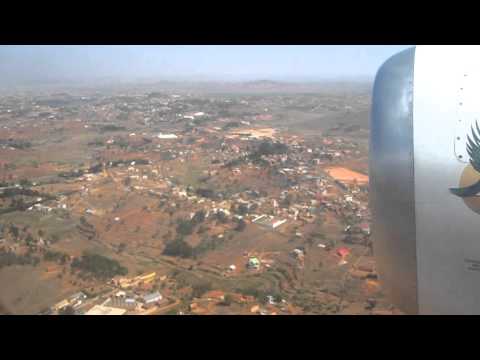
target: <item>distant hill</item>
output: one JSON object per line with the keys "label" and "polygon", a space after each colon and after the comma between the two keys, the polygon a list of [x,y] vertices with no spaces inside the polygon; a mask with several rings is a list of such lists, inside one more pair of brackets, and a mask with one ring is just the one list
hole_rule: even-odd
{"label": "distant hill", "polygon": [[340,94],[348,94],[371,93],[372,81],[344,80],[329,80],[310,82],[297,82],[277,81],[264,79],[260,80],[241,82],[197,81],[190,81],[152,80],[148,82],[136,82],[105,80],[99,81],[94,81],[82,83],[75,83],[63,82],[43,84],[42,83],[30,84],[17,84],[13,86],[2,87],[0,81],[0,92],[38,91],[57,92],[76,90],[100,90],[113,91],[136,90],[148,92],[171,92],[205,94],[220,94],[224,93],[235,94],[293,94],[297,93]]}
{"label": "distant hill", "polygon": [[251,81],[237,84],[240,88],[241,87],[253,89],[273,89],[281,87],[290,87],[296,84],[291,84],[287,83],[268,80],[259,80],[255,81]]}

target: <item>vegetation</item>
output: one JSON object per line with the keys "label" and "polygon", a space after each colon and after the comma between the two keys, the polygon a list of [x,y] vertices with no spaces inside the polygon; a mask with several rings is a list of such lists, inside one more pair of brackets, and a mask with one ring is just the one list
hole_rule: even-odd
{"label": "vegetation", "polygon": [[93,140],[89,142],[88,141],[88,146],[91,146],[100,147],[104,145],[104,142],[102,138],[97,138]]}
{"label": "vegetation", "polygon": [[237,121],[232,121],[230,122],[229,122],[223,126],[223,130],[226,130],[239,127],[241,126],[241,123]]}
{"label": "vegetation", "polygon": [[212,286],[210,282],[201,282],[194,284],[192,287],[192,297],[197,298],[201,297],[204,294],[212,289]]}
{"label": "vegetation", "polygon": [[20,180],[19,183],[21,186],[28,187],[32,185],[31,181],[30,181],[27,179],[24,178]]}
{"label": "vegetation", "polygon": [[33,256],[29,253],[22,255],[18,255],[11,251],[0,250],[0,268],[7,266],[16,265],[31,265],[36,266],[40,261],[38,257]]}
{"label": "vegetation", "polygon": [[49,250],[47,250],[44,254],[44,260],[47,261],[51,261],[56,262],[63,265],[64,264],[66,263],[69,258],[69,256],[67,254],[60,252]]}
{"label": "vegetation", "polygon": [[193,254],[196,256],[200,255],[208,251],[215,250],[219,245],[223,243],[223,242],[220,238],[216,237],[211,237],[213,238],[204,238],[193,250]]}
{"label": "vegetation", "polygon": [[91,254],[85,253],[81,258],[77,258],[73,260],[72,265],[72,269],[78,270],[84,274],[89,274],[99,279],[107,279],[112,278],[117,275],[125,275],[129,272],[125,267],[121,266],[117,261],[98,254]]}
{"label": "vegetation", "polygon": [[247,214],[249,209],[247,205],[245,204],[240,204],[236,209],[236,211],[235,211],[238,215],[242,215],[242,216]]}
{"label": "vegetation", "polygon": [[192,234],[194,229],[195,223],[190,220],[189,220],[182,219],[178,221],[176,229],[177,233],[184,236]]}
{"label": "vegetation", "polygon": [[223,211],[218,211],[216,214],[216,218],[220,223],[224,224],[228,222],[228,219],[226,215]]}
{"label": "vegetation", "polygon": [[122,126],[112,125],[105,125],[100,128],[101,133],[102,132],[104,132],[111,131],[109,132],[116,131],[125,131],[126,129],[126,128]]}
{"label": "vegetation", "polygon": [[278,154],[285,154],[288,150],[288,146],[282,143],[277,142],[263,141],[258,147],[256,151],[254,152],[252,156],[254,157],[258,157],[266,155],[266,156]]}
{"label": "vegetation", "polygon": [[6,141],[4,140],[0,140],[0,145],[6,145],[16,149],[28,149],[32,147],[32,145],[30,142],[21,140],[12,140],[10,139]]}
{"label": "vegetation", "polygon": [[226,294],[224,297],[223,302],[222,300],[221,305],[228,306],[230,306],[233,302],[233,296],[230,294]]}
{"label": "vegetation", "polygon": [[58,314],[61,315],[75,315],[75,311],[73,307],[71,306],[67,306],[59,310]]}
{"label": "vegetation", "polygon": [[241,289],[237,289],[236,291],[244,295],[252,296],[256,298],[256,299],[264,305],[267,301],[267,296],[270,293],[260,288],[255,287],[251,286],[252,287],[248,287]]}
{"label": "vegetation", "polygon": [[246,227],[246,222],[242,219],[241,218],[238,222],[236,228],[235,226],[235,230],[240,232],[244,230]]}
{"label": "vegetation", "polygon": [[191,220],[192,223],[196,225],[201,223],[205,220],[206,214],[207,213],[203,210],[200,210],[196,212]]}
{"label": "vegetation", "polygon": [[207,198],[212,199],[216,198],[216,195],[214,191],[210,189],[206,189],[200,188],[196,190],[196,194],[203,197]]}
{"label": "vegetation", "polygon": [[178,238],[174,240],[167,243],[165,249],[163,250],[163,254],[169,256],[178,256],[184,258],[188,258],[193,256],[194,252],[193,253],[193,248],[182,238]]}
{"label": "vegetation", "polygon": [[58,234],[54,234],[50,235],[49,239],[52,244],[57,242],[61,239],[60,238]]}

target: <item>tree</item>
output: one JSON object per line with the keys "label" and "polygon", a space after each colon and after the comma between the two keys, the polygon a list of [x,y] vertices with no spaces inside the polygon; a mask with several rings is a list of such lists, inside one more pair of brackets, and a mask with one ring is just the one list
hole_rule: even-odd
{"label": "tree", "polygon": [[118,247],[118,251],[119,253],[123,252],[126,248],[127,247],[126,243],[120,243]]}
{"label": "tree", "polygon": [[242,219],[241,218],[238,222],[237,226],[236,226],[235,230],[240,232],[244,230],[246,227],[246,222]]}
{"label": "tree", "polygon": [[128,176],[123,180],[123,184],[126,186],[130,186],[132,181],[131,182],[131,178]]}
{"label": "tree", "polygon": [[22,186],[26,187],[31,186],[31,182],[27,179],[23,178],[25,179],[21,179],[19,183]]}
{"label": "tree", "polygon": [[177,233],[185,236],[193,233],[194,224],[192,221],[186,220],[179,220],[178,224],[177,222],[177,227],[176,229]]}
{"label": "tree", "polygon": [[9,230],[9,231],[15,240],[17,240],[19,235],[19,231],[18,227],[14,226],[16,225],[11,224]]}
{"label": "tree", "polygon": [[219,211],[216,213],[216,217],[219,222],[224,224],[228,222],[228,219],[226,215],[223,211]]}
{"label": "tree", "polygon": [[29,245],[33,244],[34,242],[34,240],[31,234],[28,234],[26,238],[25,239],[26,244]]}
{"label": "tree", "polygon": [[238,207],[236,212],[240,215],[244,215],[248,213],[248,209],[249,210],[247,205],[245,204],[240,204]]}
{"label": "tree", "polygon": [[73,307],[71,306],[66,306],[59,311],[59,315],[75,315],[75,311]]}
{"label": "tree", "polygon": [[200,210],[198,211],[197,211],[191,220],[194,224],[198,224],[202,223],[205,219],[206,213],[204,210]]}
{"label": "tree", "polygon": [[224,297],[224,298],[221,304],[225,306],[230,306],[232,304],[233,300],[233,296],[230,294],[226,294]]}

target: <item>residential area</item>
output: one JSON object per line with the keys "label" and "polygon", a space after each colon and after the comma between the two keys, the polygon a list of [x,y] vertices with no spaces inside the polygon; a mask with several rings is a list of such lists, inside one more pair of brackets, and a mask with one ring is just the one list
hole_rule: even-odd
{"label": "residential area", "polygon": [[349,85],[297,91],[257,92],[266,82],[253,82],[241,89],[201,91],[195,88],[147,87],[83,90],[11,95],[0,97],[0,282],[0,313],[12,314],[87,315],[192,315],[217,314],[262,315],[302,314],[399,314],[384,298],[376,272],[370,235],[371,216],[368,205],[368,114],[370,87]]}

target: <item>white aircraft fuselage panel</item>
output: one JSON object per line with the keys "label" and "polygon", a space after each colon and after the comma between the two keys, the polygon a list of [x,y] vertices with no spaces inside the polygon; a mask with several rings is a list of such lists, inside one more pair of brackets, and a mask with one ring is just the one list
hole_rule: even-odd
{"label": "white aircraft fuselage panel", "polygon": [[434,314],[480,314],[480,46],[418,46],[396,55],[387,61],[379,71],[375,82],[371,124],[370,166],[371,202],[373,217],[372,235],[382,284],[393,302],[407,313]]}

